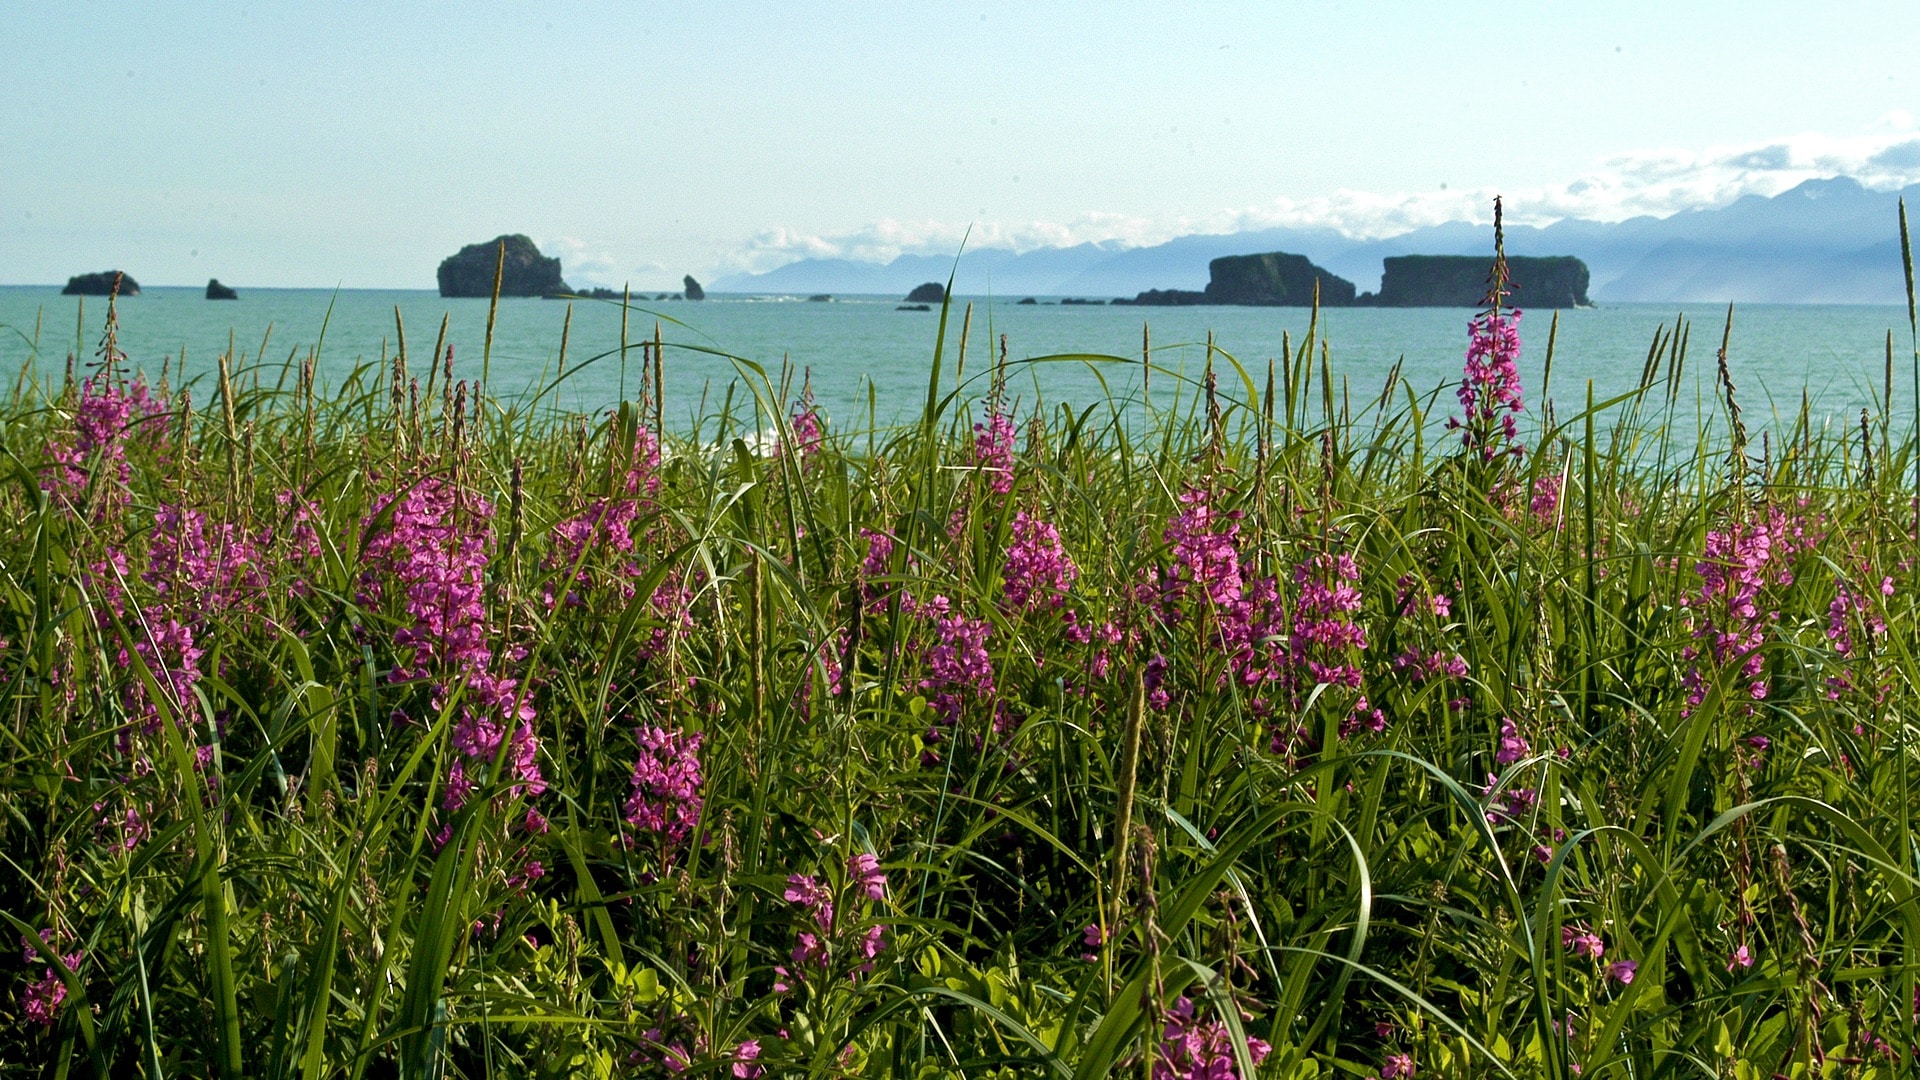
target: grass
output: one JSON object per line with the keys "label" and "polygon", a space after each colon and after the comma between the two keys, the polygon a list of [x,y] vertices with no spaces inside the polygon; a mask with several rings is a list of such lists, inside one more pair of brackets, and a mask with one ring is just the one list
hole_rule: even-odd
{"label": "grass", "polygon": [[[1916,440],[1882,413],[1831,427],[1807,412],[1751,445],[1731,386],[1698,410],[1679,398],[1689,328],[1663,327],[1634,394],[1524,413],[1518,454],[1463,453],[1441,392],[1390,379],[1374,406],[1355,410],[1313,332],[1264,372],[1213,349],[1200,379],[1155,370],[1153,395],[1011,417],[933,377],[916,424],[820,434],[786,379],[739,361],[751,398],[678,435],[654,431],[658,352],[640,401],[597,417],[559,416],[492,400],[481,384],[361,367],[336,390],[229,355],[214,385],[138,390],[118,372],[112,313],[92,382],[23,380],[0,415],[7,484],[0,496],[0,911],[24,945],[0,1010],[0,1076],[1187,1076],[1196,1052],[1225,1076],[1740,1077],[1902,1075],[1914,1050],[1919,853],[1912,836]],[[1072,358],[1120,374],[1142,361]]]}

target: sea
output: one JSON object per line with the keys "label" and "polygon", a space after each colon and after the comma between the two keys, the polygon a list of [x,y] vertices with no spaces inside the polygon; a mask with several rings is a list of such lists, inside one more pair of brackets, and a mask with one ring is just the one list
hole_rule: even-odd
{"label": "sea", "polygon": [[[428,290],[243,289],[238,301],[207,301],[201,288],[150,287],[117,303],[119,347],[149,378],[209,382],[224,352],[258,384],[293,386],[300,363],[312,356],[323,387],[382,384],[404,338],[410,372],[423,380],[437,338],[452,346],[455,379],[485,379],[493,397],[508,407],[600,413],[642,392],[642,340],[662,339],[667,426],[707,431],[725,408],[750,429],[765,429],[766,411],[809,390],[834,430],[900,425],[922,415],[937,347],[942,361],[939,394],[968,402],[986,398],[995,361],[1005,352],[1008,397],[1019,407],[1087,409],[1110,401],[1135,411],[1141,399],[1143,346],[1155,365],[1144,392],[1158,409],[1190,407],[1211,349],[1225,408],[1244,400],[1290,343],[1297,350],[1315,316],[1309,309],[1217,307],[1149,308],[982,296],[953,298],[940,342],[941,309],[903,310],[899,297],[710,295],[705,301],[501,299],[488,345],[488,300],[443,298]],[[1600,402],[1635,389],[1655,338],[1684,320],[1690,344],[1677,396],[1682,408],[1706,419],[1717,409],[1716,354],[1726,333],[1728,370],[1748,424],[1790,423],[1805,393],[1816,416],[1830,424],[1856,426],[1862,408],[1878,417],[1885,394],[1889,332],[1893,335],[1892,415],[1912,420],[1915,371],[1914,346],[1904,305],[1734,305],[1709,305],[1603,304],[1557,312],[1523,312],[1521,374],[1530,407],[1551,396],[1561,417],[1577,413],[1590,388]],[[1318,312],[1316,353],[1324,346],[1337,399],[1361,413],[1395,369],[1444,417],[1467,343],[1470,310],[1342,308]],[[0,286],[0,378],[59,380],[70,355],[82,368],[95,360],[107,313],[106,298],[61,296],[57,287]]]}

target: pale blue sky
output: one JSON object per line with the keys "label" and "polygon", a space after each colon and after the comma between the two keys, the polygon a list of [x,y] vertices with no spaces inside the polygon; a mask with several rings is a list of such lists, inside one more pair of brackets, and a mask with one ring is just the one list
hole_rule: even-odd
{"label": "pale blue sky", "polygon": [[1183,232],[1312,221],[1373,234],[1472,212],[1499,189],[1523,218],[1662,212],[1843,171],[1882,183],[1920,179],[1918,4],[1858,2],[1831,16],[1806,3],[1248,4],[841,3],[497,4],[0,3],[0,283],[51,283],[77,272],[117,266],[151,283],[431,288],[436,263],[461,244],[519,230],[563,258],[573,284],[677,285],[680,275],[772,266],[800,255],[950,251],[970,224],[975,241],[1022,247],[1092,239],[1152,242]]}

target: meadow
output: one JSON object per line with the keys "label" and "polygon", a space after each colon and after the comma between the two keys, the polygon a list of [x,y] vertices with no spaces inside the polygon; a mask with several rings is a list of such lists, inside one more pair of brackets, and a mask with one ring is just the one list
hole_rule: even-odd
{"label": "meadow", "polygon": [[[1487,310],[1462,327],[1462,378],[1441,388],[1346,374],[1312,329],[1269,364],[1213,352],[1188,378],[1143,356],[1038,359],[1147,375],[1137,396],[1012,410],[1004,348],[934,354],[918,420],[890,428],[844,424],[814,408],[804,375],[736,364],[749,393],[672,432],[658,407],[671,355],[635,342],[638,398],[597,416],[493,397],[479,367],[417,342],[327,388],[310,369],[222,358],[218,377],[179,387],[128,372],[109,307],[96,354],[51,377],[23,370],[0,414],[0,914],[14,958],[0,965],[0,1076],[427,1077],[1729,1077],[1904,1076],[1919,1043],[1920,849],[1912,840],[1920,442],[1894,415],[1896,349],[1889,335],[1877,410],[1747,427],[1725,327],[1662,326],[1629,394],[1518,384],[1518,336],[1555,330],[1502,308],[1497,257]],[[1684,393],[1698,364],[1716,369],[1712,398]]]}

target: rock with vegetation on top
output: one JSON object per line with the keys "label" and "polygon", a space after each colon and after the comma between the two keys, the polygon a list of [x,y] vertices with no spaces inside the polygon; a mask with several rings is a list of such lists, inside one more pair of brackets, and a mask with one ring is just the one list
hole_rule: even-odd
{"label": "rock with vegetation on top", "polygon": [[137,295],[141,291],[138,283],[130,276],[117,270],[72,276],[62,291],[62,295],[109,295],[113,293],[115,281],[119,279],[119,295]]}
{"label": "rock with vegetation on top", "polygon": [[[1385,258],[1380,293],[1361,296],[1360,304],[1383,307],[1483,307],[1487,291],[1491,260],[1478,256],[1409,255]],[[1569,256],[1545,257],[1510,256],[1507,261],[1511,292],[1504,303],[1518,308],[1559,308],[1591,306],[1587,294],[1590,272],[1582,260]]]}
{"label": "rock with vegetation on top", "polygon": [[937,282],[928,282],[914,288],[904,299],[909,303],[923,303],[930,304],[943,302],[946,296],[944,287]]}
{"label": "rock with vegetation on top", "polygon": [[1216,258],[1209,263],[1210,279],[1205,291],[1179,290],[1148,290],[1129,301],[1116,299],[1113,303],[1151,306],[1227,305],[1232,306],[1309,306],[1314,303],[1317,284],[1320,304],[1326,307],[1350,306],[1356,300],[1353,284],[1310,262],[1305,256],[1279,252],[1267,253]]}
{"label": "rock with vegetation on top", "polygon": [[683,277],[684,295],[686,300],[693,301],[700,301],[706,298],[704,290],[698,281],[690,275]]}
{"label": "rock with vegetation on top", "polygon": [[[511,297],[538,297],[572,292],[561,276],[561,260],[544,256],[526,235],[512,233],[484,243],[468,245],[442,262],[437,270],[440,295],[444,297],[489,298],[493,293],[496,265],[501,269],[500,295]],[[502,244],[504,248],[504,262],[499,261]]]}
{"label": "rock with vegetation on top", "polygon": [[1260,254],[1216,258],[1209,263],[1210,280],[1205,292],[1210,304],[1252,306],[1311,306],[1314,302],[1317,283],[1320,305],[1327,307],[1349,306],[1353,303],[1356,291],[1353,284],[1312,263],[1304,255],[1273,252]]}
{"label": "rock with vegetation on top", "polygon": [[238,296],[235,290],[220,283],[216,277],[209,280],[206,290],[206,300],[237,300]]}

